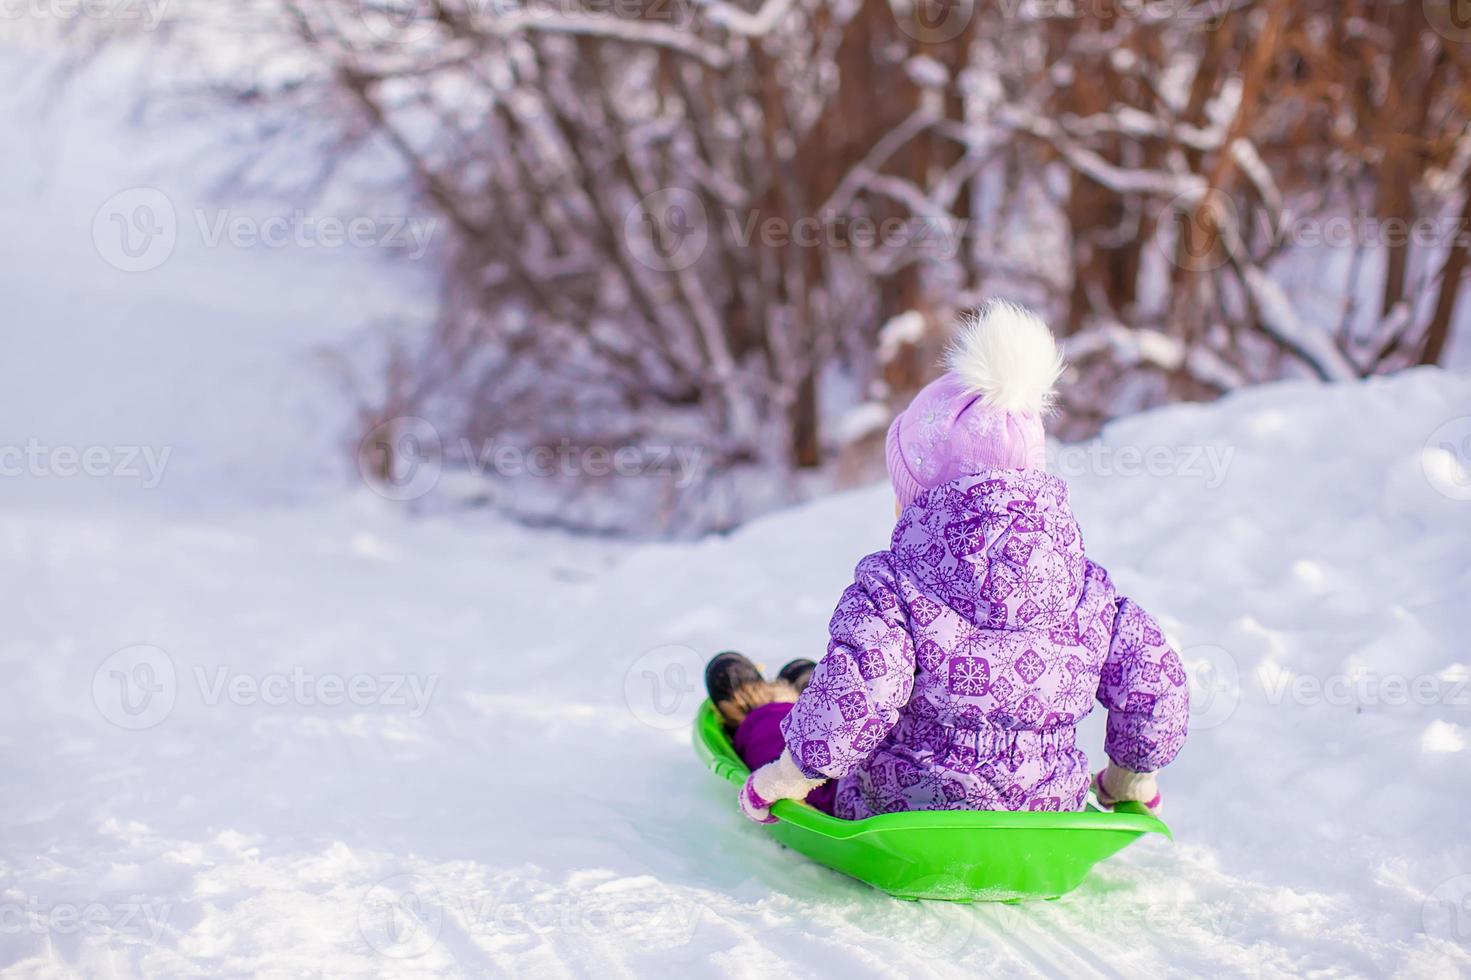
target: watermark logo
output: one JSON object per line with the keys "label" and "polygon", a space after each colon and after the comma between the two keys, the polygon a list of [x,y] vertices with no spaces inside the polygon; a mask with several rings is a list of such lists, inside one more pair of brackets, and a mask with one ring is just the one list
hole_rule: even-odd
{"label": "watermark logo", "polygon": [[[878,935],[903,944],[919,956],[927,960],[953,961],[973,947],[978,920],[971,905],[939,900],[895,902],[890,913],[877,918],[870,926]],[[924,894],[939,897],[968,898],[973,891],[961,878],[946,872],[918,876],[910,885],[914,894]]]}
{"label": "watermark logo", "polygon": [[1084,444],[1049,443],[1047,450],[1047,470],[1068,479],[1089,475],[1104,477],[1132,478],[1142,476],[1199,480],[1207,490],[1217,489],[1225,482],[1236,451],[1235,446],[1197,445],[1111,445],[1096,439]]}
{"label": "watermark logo", "polygon": [[1157,23],[1168,20],[1192,25],[1201,24],[1208,30],[1216,29],[1231,9],[1234,0],[999,0],[998,7],[1007,20],[1022,17],[1032,21],[1047,20],[1122,20],[1131,19]]}
{"label": "watermark logo", "polygon": [[1221,190],[1210,190],[1202,197],[1191,191],[1173,197],[1161,217],[1155,243],[1173,264],[1190,271],[1209,272],[1221,267],[1244,248],[1248,238],[1272,249],[1348,249],[1417,247],[1427,250],[1471,245],[1471,228],[1461,216],[1428,215],[1415,218],[1383,217],[1364,211],[1300,214],[1262,209],[1252,212],[1250,223],[1242,220],[1235,202]]}
{"label": "watermark logo", "polygon": [[430,492],[438,484],[443,468],[443,446],[437,429],[425,419],[411,416],[400,416],[381,422],[368,432],[360,443],[357,459],[360,474],[366,484],[381,496],[394,501],[406,501],[419,498]]}
{"label": "watermark logo", "polygon": [[214,249],[229,246],[242,249],[384,249],[404,254],[412,261],[426,256],[439,227],[439,219],[402,215],[357,215],[313,214],[301,209],[266,216],[200,208],[187,212],[192,221],[182,220],[171,199],[156,188],[141,187],[124,190],[105,201],[93,218],[92,235],[97,252],[110,265],[124,272],[146,272],[159,268],[174,254],[181,232],[188,230],[204,248]]}
{"label": "watermark logo", "polygon": [[354,13],[357,19],[372,38],[378,42],[404,45],[415,44],[427,38],[435,28],[436,0],[356,0]]}
{"label": "watermark logo", "polygon": [[625,673],[624,684],[624,699],[630,711],[638,720],[651,727],[662,730],[675,730],[690,724],[696,706],[704,699],[703,674],[705,659],[690,647],[673,644],[651,649],[634,660]]}
{"label": "watermark logo", "polygon": [[438,674],[372,673],[313,673],[299,666],[283,671],[255,674],[236,671],[227,666],[217,666],[211,671],[197,664],[191,673],[204,705],[214,707],[226,702],[238,706],[264,705],[278,707],[289,705],[332,708],[342,706],[407,708],[408,718],[418,719],[429,709],[439,681]]}
{"label": "watermark logo", "polygon": [[1225,648],[1214,644],[1198,644],[1181,651],[1181,660],[1187,672],[1190,697],[1189,726],[1192,731],[1212,729],[1226,722],[1234,713],[1239,703],[1241,694],[1239,669],[1235,659]]}
{"label": "watermark logo", "polygon": [[67,23],[83,20],[112,21],[130,25],[144,32],[151,32],[157,29],[164,17],[169,0],[0,0],[0,22],[24,20]]}
{"label": "watermark logo", "polygon": [[142,643],[119,650],[103,660],[92,679],[93,702],[101,717],[124,729],[141,730],[155,727],[171,715],[182,687],[191,683],[200,703],[211,709],[226,704],[240,707],[293,705],[311,708],[378,707],[406,709],[409,719],[420,719],[430,707],[439,683],[438,674],[312,672],[298,665],[287,670],[251,673],[220,665],[209,668],[196,664],[182,676],[169,653],[156,646]]}
{"label": "watermark logo", "polygon": [[1053,941],[1059,933],[1106,935],[1121,944],[1145,942],[1171,941],[1183,931],[1200,932],[1221,938],[1241,936],[1242,910],[1235,905],[1217,903],[1210,909],[1187,899],[1143,901],[1131,890],[1113,892],[1106,900],[1068,896],[1057,902],[990,903],[972,908],[990,932],[1002,934],[1031,945],[1034,939],[1043,944]]}
{"label": "watermark logo", "polygon": [[1422,922],[1425,934],[1430,940],[1455,952],[1471,948],[1471,874],[1461,874],[1442,881],[1429,895],[1422,906]]}
{"label": "watermark logo", "polygon": [[1174,264],[1190,272],[1208,272],[1216,270],[1229,261],[1240,244],[1238,212],[1234,203],[1228,195],[1218,189],[1210,189],[1203,196],[1193,192],[1178,194],[1167,203],[1155,240],[1165,255]]}
{"label": "watermark logo", "polygon": [[881,217],[835,211],[812,214],[769,213],[761,209],[719,208],[712,216],[698,196],[677,187],[646,195],[625,214],[624,240],[633,257],[645,267],[666,273],[689,268],[704,254],[712,233],[738,249],[817,249],[825,251],[882,251],[890,253],[911,253],[942,260],[953,260],[969,242],[988,248],[995,238],[984,224],[938,212],[919,215]]}
{"label": "watermark logo", "polygon": [[176,701],[178,686],[177,674],[172,659],[163,649],[152,645],[140,644],[118,650],[103,661],[94,673],[92,685],[93,702],[101,716],[118,727],[130,730],[141,730],[153,727],[169,716]]}
{"label": "watermark logo", "polygon": [[129,445],[48,445],[33,437],[23,445],[0,445],[0,477],[60,478],[67,479],[80,476],[137,480],[144,489],[152,490],[161,484],[173,447],[161,447]]}
{"label": "watermark logo", "polygon": [[437,941],[443,922],[443,903],[435,886],[423,876],[405,872],[386,878],[372,886],[359,904],[358,923],[360,933],[373,949],[390,958],[410,959],[425,955]]}
{"label": "watermark logo", "polygon": [[903,32],[914,40],[924,43],[944,43],[959,37],[969,25],[975,16],[975,0],[909,0],[906,11],[901,4],[895,11],[898,24]]}
{"label": "watermark logo", "polygon": [[626,214],[624,225],[625,243],[635,259],[647,268],[663,272],[676,272],[690,267],[703,255],[709,239],[708,217],[702,201],[695,193],[682,188],[664,188],[642,197]]}
{"label": "watermark logo", "polygon": [[727,210],[722,213],[728,238],[744,250],[759,245],[770,249],[815,248],[832,251],[885,249],[892,252],[905,251],[923,254],[946,260],[955,258],[967,240],[986,241],[985,230],[968,220],[940,214],[876,219],[870,216],[834,214],[800,216],[794,219],[779,215],[764,215],[759,209],[746,212]]}
{"label": "watermark logo", "polygon": [[134,902],[106,903],[102,901],[43,903],[39,896],[32,895],[21,901],[0,901],[0,935],[17,935],[64,936],[83,935],[99,937],[124,936],[142,938],[155,945],[162,936],[173,908],[172,902],[158,904]]}
{"label": "watermark logo", "polygon": [[399,215],[316,215],[300,209],[264,217],[234,213],[228,210],[210,212],[197,208],[193,213],[196,229],[203,244],[212,249],[226,244],[241,249],[257,248],[306,250],[311,249],[335,250],[345,248],[390,250],[402,253],[411,261],[417,261],[427,253],[439,226],[438,219]]}
{"label": "watermark logo", "polygon": [[663,888],[620,889],[615,892],[558,889],[538,882],[503,879],[490,886],[467,893],[451,887],[437,887],[434,881],[420,874],[402,873],[385,878],[371,887],[358,904],[358,932],[373,949],[393,959],[412,959],[426,955],[439,940],[446,917],[468,932],[487,932],[495,936],[564,937],[579,934],[602,942],[613,938],[664,948],[687,945],[694,937],[704,906],[682,899]]}
{"label": "watermark logo", "polygon": [[357,464],[363,481],[381,496],[398,501],[414,500],[431,492],[440,480],[447,454],[474,476],[548,480],[659,477],[671,480],[676,490],[685,490],[695,484],[705,470],[706,447],[697,443],[671,444],[579,445],[566,438],[555,444],[522,445],[490,439],[477,441],[464,436],[446,446],[437,429],[424,418],[404,416],[380,422],[360,442]]}
{"label": "watermark logo", "polygon": [[603,21],[611,33],[632,21],[667,24],[679,29],[688,29],[693,13],[691,5],[681,0],[460,0],[452,5],[436,0],[351,0],[345,7],[347,16],[367,33],[369,44],[416,45],[426,40],[440,25],[447,32],[467,23],[508,32],[525,23],[551,22],[572,17],[586,24]]}
{"label": "watermark logo", "polygon": [[705,447],[698,444],[628,444],[615,447],[597,445],[579,446],[566,439],[555,445],[543,444],[527,447],[488,440],[477,446],[469,439],[460,439],[458,445],[459,454],[470,470],[480,476],[495,474],[503,477],[548,479],[585,477],[596,478],[618,477],[629,478],[663,475],[672,478],[675,489],[684,490],[693,485],[702,470]]}
{"label": "watermark logo", "polygon": [[1471,416],[1463,416],[1447,422],[1435,430],[1426,441],[1421,452],[1422,467],[1427,479],[1435,490],[1452,500],[1471,500]]}
{"label": "watermark logo", "polygon": [[154,188],[141,187],[125,190],[108,199],[94,215],[92,230],[93,241],[99,255],[111,266],[125,272],[145,272],[161,267],[173,253],[178,239],[178,221],[173,203],[164,193]]}
{"label": "watermark logo", "polygon": [[1448,40],[1458,43],[1471,42],[1471,0],[1422,0],[1422,5],[1427,21],[1436,32]]}
{"label": "watermark logo", "polygon": [[1256,674],[1268,704],[1276,706],[1288,700],[1297,705],[1366,706],[1423,706],[1448,705],[1462,708],[1471,706],[1471,679],[1463,670],[1447,670],[1437,674],[1426,673],[1413,675],[1375,671],[1366,668],[1326,675],[1298,674],[1277,666],[1263,665]]}

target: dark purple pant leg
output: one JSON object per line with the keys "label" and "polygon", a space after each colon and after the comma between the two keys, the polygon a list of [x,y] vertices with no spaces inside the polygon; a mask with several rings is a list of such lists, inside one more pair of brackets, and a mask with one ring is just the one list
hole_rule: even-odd
{"label": "dark purple pant leg", "polygon": [[[744,763],[753,770],[777,759],[786,748],[780,725],[792,708],[791,703],[770,703],[755,708],[742,720],[733,737],[733,747]],[[810,792],[806,798],[808,804],[825,813],[832,814],[835,796],[836,780],[829,780]]]}

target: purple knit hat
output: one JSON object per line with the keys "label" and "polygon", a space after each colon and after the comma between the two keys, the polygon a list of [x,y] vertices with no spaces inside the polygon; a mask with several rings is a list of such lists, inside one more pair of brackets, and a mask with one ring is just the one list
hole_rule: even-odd
{"label": "purple knit hat", "polygon": [[1052,402],[1053,386],[1062,369],[1061,357],[1045,324],[1032,313],[1010,304],[997,302],[988,305],[968,320],[947,358],[948,372],[922,389],[889,428],[886,443],[887,467],[901,507],[907,508],[925,491],[988,469],[1045,469],[1045,437],[1042,418]]}

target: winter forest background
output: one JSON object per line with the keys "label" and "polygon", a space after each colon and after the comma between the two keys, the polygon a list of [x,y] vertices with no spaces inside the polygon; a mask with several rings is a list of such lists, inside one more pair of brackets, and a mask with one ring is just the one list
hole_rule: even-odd
{"label": "winter forest background", "polygon": [[[607,530],[680,532],[729,526],[771,505],[878,476],[885,424],[931,374],[956,314],[994,295],[1035,306],[1064,338],[1070,367],[1054,435],[1079,439],[1120,414],[1290,376],[1343,380],[1447,361],[1470,313],[1464,293],[1471,221],[1471,21],[1457,3],[1248,0],[921,0],[917,3],[687,0],[265,0],[147,5],[140,0],[100,17],[51,18],[70,52],[63,73],[124,65],[143,92],[130,107],[148,127],[219,126],[220,138],[192,150],[207,195],[278,201],[370,222],[393,257],[432,268],[436,303],[410,317],[379,317],[321,353],[356,405],[359,469],[394,498],[488,502],[528,520]],[[116,204],[118,229],[141,231],[149,216],[130,199]]]}

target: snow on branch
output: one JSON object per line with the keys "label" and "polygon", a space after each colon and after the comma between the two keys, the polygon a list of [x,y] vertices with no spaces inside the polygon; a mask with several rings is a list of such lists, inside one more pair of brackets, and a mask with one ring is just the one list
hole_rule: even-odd
{"label": "snow on branch", "polygon": [[559,13],[551,17],[542,12],[530,13],[522,11],[509,13],[486,20],[492,33],[506,36],[526,32],[555,33],[593,37],[671,50],[692,57],[713,69],[725,69],[731,65],[731,55],[724,48],[701,40],[693,31],[681,26],[640,21],[594,14]]}
{"label": "snow on branch", "polygon": [[1208,189],[1205,178],[1197,174],[1171,173],[1143,168],[1127,168],[1112,164],[1099,154],[1076,143],[1056,122],[1027,110],[1005,107],[998,114],[1000,121],[1016,129],[1023,130],[1048,142],[1077,170],[1102,185],[1120,194],[1144,194],[1170,198],[1183,195],[1202,198]]}
{"label": "snow on branch", "polygon": [[1118,135],[1140,138],[1165,139],[1193,149],[1208,151],[1219,149],[1225,139],[1224,128],[1217,126],[1203,127],[1182,123],[1173,123],[1130,106],[1120,106],[1111,111],[1091,114],[1087,116],[1063,116],[1060,127],[1072,138],[1083,139],[1103,135]]}
{"label": "snow on branch", "polygon": [[750,37],[760,37],[771,33],[780,21],[793,8],[793,0],[765,0],[760,9],[753,13],[749,13],[723,0],[709,0],[699,4],[708,22],[724,28],[732,33]]}
{"label": "snow on branch", "polygon": [[1284,206],[1283,197],[1269,168],[1252,142],[1245,138],[1237,138],[1231,142],[1230,151],[1233,159],[1256,188],[1264,204],[1268,208],[1275,222],[1279,219]]}
{"label": "snow on branch", "polygon": [[866,186],[887,160],[936,121],[937,115],[929,105],[924,104],[912,113],[898,126],[885,133],[865,155],[861,161],[846,174],[819,210],[826,213],[845,209],[859,190]]}
{"label": "snow on branch", "polygon": [[1358,379],[1359,372],[1335,343],[1331,334],[1304,321],[1294,307],[1281,285],[1272,279],[1257,265],[1242,260],[1239,264],[1244,283],[1266,331],[1285,347],[1297,355],[1324,380],[1341,381]]}
{"label": "snow on branch", "polygon": [[1064,339],[1062,343],[1065,356],[1070,361],[1077,361],[1087,357],[1110,352],[1121,364],[1148,364],[1166,371],[1176,371],[1185,364],[1186,352],[1183,341],[1156,330],[1145,328],[1130,328],[1118,322],[1104,322],[1095,324]]}

